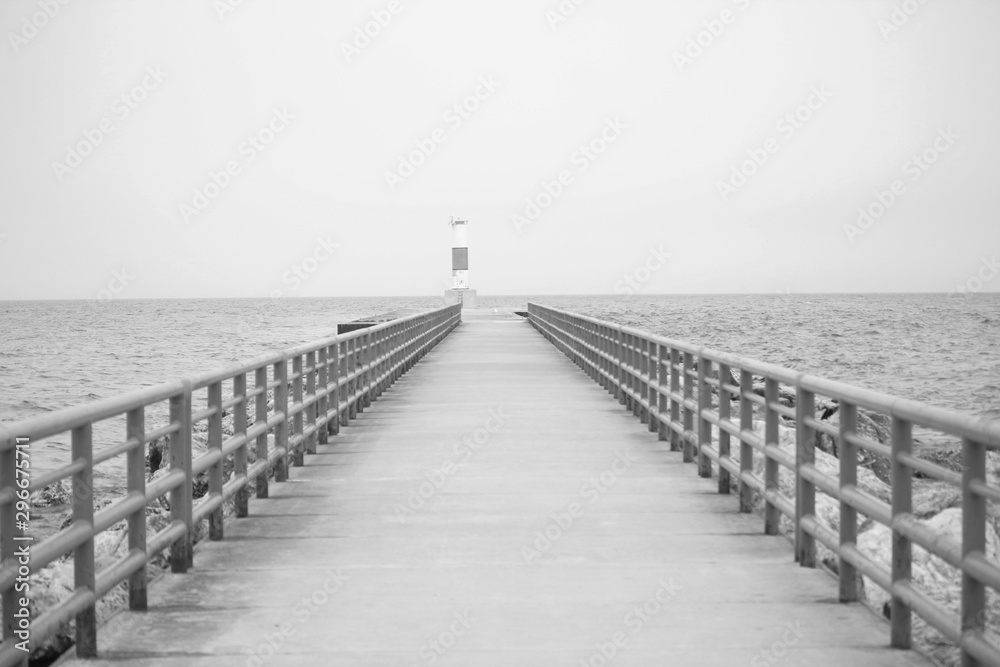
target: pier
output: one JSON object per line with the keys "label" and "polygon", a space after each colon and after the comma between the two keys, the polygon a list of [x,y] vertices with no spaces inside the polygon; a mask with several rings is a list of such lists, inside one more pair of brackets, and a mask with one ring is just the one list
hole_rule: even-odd
{"label": "pier", "polygon": [[[32,548],[31,571],[72,555],[75,592],[31,622],[33,646],[73,618],[77,645],[59,665],[550,665],[932,665],[911,648],[914,617],[961,646],[963,665],[1000,664],[1000,654],[987,629],[987,594],[1000,589],[1000,567],[986,546],[987,502],[1000,496],[987,471],[987,454],[1000,447],[999,424],[531,303],[526,317],[451,307],[393,320],[195,377],[0,427],[0,575],[4,628],[0,666],[25,664],[16,639],[15,441],[71,433],[72,455],[63,468],[31,480],[32,491],[71,478],[74,492],[72,523]],[[962,488],[962,540],[956,544],[912,516],[914,472]],[[915,545],[952,565],[962,578],[960,605],[951,611],[910,580]],[[912,454],[915,426],[962,439],[964,472],[947,471]],[[92,467],[116,455],[128,460],[128,493],[95,512]],[[858,455],[863,449],[891,461],[892,502],[873,498],[858,487]],[[892,530],[892,563],[879,564],[856,547],[859,517],[882,523]],[[127,555],[99,571],[93,541],[121,519],[129,522]],[[856,428],[859,410],[892,417],[892,445],[871,442]],[[128,423],[120,445],[94,450],[92,423],[124,414]],[[144,459],[147,442],[169,438],[169,472],[148,482]],[[98,627],[96,601],[122,584],[128,588],[128,606]],[[817,434],[836,439],[841,454],[836,476],[815,466]],[[888,621],[858,601],[862,579],[890,595]],[[156,534],[147,534],[147,507],[162,496],[170,499],[170,522]],[[144,410],[161,401],[170,405],[170,424],[147,430]],[[837,400],[841,418],[836,429],[816,416],[817,400]],[[169,554],[170,572],[149,581],[146,564],[160,552]],[[191,437],[198,423],[207,422],[207,450],[195,457]],[[838,520],[835,528],[820,518],[823,498],[832,499]],[[197,475],[208,475],[208,494],[191,499]],[[781,429],[794,428],[792,447],[782,446]],[[831,555],[835,572],[824,569],[819,553]],[[199,523],[206,524],[206,539],[193,543]],[[222,428],[226,414],[234,420],[231,435]]]}

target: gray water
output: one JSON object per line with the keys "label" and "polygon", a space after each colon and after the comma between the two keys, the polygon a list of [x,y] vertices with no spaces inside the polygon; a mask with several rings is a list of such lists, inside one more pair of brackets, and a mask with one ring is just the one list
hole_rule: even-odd
{"label": "gray water", "polygon": [[[958,295],[777,295],[480,297],[480,308],[522,308],[531,300],[688,341],[957,410],[1000,419],[1000,294]],[[368,298],[68,301],[0,302],[0,421],[10,422],[256,357],[270,350],[288,347],[332,335],[337,323],[402,308],[432,309],[441,305],[440,297],[410,298]],[[46,471],[68,462],[68,434],[33,446],[33,471]],[[120,442],[124,429],[120,419],[95,426],[95,448]],[[120,487],[123,461],[112,460],[94,475],[99,486]],[[147,429],[166,422],[165,404],[149,409]]]}

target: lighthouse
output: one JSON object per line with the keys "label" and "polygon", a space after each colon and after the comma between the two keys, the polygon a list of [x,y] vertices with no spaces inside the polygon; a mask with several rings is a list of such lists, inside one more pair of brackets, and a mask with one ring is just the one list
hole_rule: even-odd
{"label": "lighthouse", "polygon": [[452,280],[451,289],[445,291],[445,299],[451,303],[462,303],[463,307],[476,308],[476,291],[469,289],[469,282],[468,227],[468,221],[452,217],[449,224],[452,228]]}

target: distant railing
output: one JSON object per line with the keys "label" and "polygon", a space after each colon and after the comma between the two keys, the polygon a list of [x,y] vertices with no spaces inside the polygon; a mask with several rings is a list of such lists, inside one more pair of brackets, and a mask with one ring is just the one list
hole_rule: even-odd
{"label": "distant railing", "polygon": [[[754,491],[764,498],[764,533],[778,534],[781,514],[794,522],[795,558],[802,566],[815,567],[817,539],[839,558],[839,597],[842,602],[858,601],[860,574],[871,579],[891,596],[891,647],[911,647],[911,610],[961,648],[963,665],[1000,665],[1000,650],[985,637],[986,587],[1000,591],[1000,566],[986,555],[987,501],[1000,501],[1000,489],[988,483],[986,472],[987,452],[1000,449],[1000,423],[876,392],[536,304],[528,304],[529,320],[541,333],[645,422],[689,462],[697,458],[701,477],[712,477],[712,462],[718,465],[718,492],[729,494],[732,479],[739,483],[740,512],[751,512]],[[962,490],[962,544],[935,533],[912,515],[912,481],[915,471]],[[940,605],[911,583],[912,547],[915,543],[961,572],[962,588],[960,617]],[[962,439],[963,473],[948,470],[913,455],[913,426],[922,427]],[[857,487],[858,450],[886,458],[891,464],[891,506]],[[892,529],[892,564],[888,570],[856,548],[858,513]],[[856,427],[859,408],[891,417],[891,447],[862,436]],[[814,465],[817,432],[835,439],[839,446],[839,479],[825,474]],[[816,489],[839,501],[839,533],[819,520],[815,513]],[[817,395],[839,401],[840,428],[816,418],[815,407]],[[782,417],[796,420],[796,448],[794,457],[779,447],[779,422]],[[795,474],[795,498],[790,498],[779,490],[779,465]],[[779,400],[782,385],[795,392],[795,408],[786,407]],[[764,438],[753,432],[754,408],[764,413]],[[753,455],[765,456],[764,479],[753,473]],[[754,378],[764,380],[764,396],[754,393]],[[729,457],[734,438],[739,446],[739,462]],[[732,401],[738,401],[737,417],[732,412]]]}
{"label": "distant railing", "polygon": [[[0,426],[0,588],[3,605],[3,642],[0,646],[0,667],[27,664],[27,653],[16,648],[19,602],[15,584],[20,572],[16,551],[25,537],[18,527],[17,513],[30,510],[26,494],[70,477],[72,481],[72,523],[29,549],[31,573],[71,553],[74,562],[75,588],[71,595],[30,622],[31,649],[52,635],[62,624],[75,617],[76,656],[97,656],[96,601],[127,580],[130,610],[146,610],[146,562],[168,547],[171,571],[183,574],[193,563],[193,529],[198,522],[209,519],[209,540],[223,539],[223,502],[234,497],[236,517],[248,515],[248,483],[254,479],[257,498],[267,498],[269,470],[277,483],[286,480],[289,466],[303,466],[303,453],[311,453],[358,414],[461,322],[461,306],[454,305],[277,352],[236,366]],[[56,470],[29,480],[18,474],[17,440],[36,441],[70,431],[72,461]],[[128,492],[114,503],[94,512],[93,466],[125,454]],[[94,537],[125,518],[128,522],[128,555],[99,572],[95,568]],[[96,422],[125,415],[125,440],[119,444],[94,452],[91,432]],[[169,473],[146,484],[145,445],[165,436],[169,442]],[[146,506],[169,493],[170,523],[155,535],[146,535]],[[145,408],[160,402],[169,402],[169,424],[146,431]],[[192,459],[192,428],[200,421],[207,421],[207,451]],[[193,502],[193,477],[208,470],[208,494]],[[232,410],[234,434],[223,440],[223,413]],[[230,481],[223,480],[223,461],[231,457],[234,468]],[[198,393],[204,394],[205,407],[197,410],[192,406]],[[246,411],[252,399],[256,419],[249,425]],[[256,461],[248,466],[248,449],[253,443]],[[231,394],[224,399],[223,383],[231,383]],[[268,391],[274,392],[272,408],[268,409]],[[253,376],[253,388],[247,387],[247,374]],[[273,446],[268,447],[268,433],[273,433]]]}

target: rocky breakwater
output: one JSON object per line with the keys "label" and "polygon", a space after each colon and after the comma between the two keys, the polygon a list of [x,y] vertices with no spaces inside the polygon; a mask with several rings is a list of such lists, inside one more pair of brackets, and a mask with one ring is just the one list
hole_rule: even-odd
{"label": "rocky breakwater", "polygon": [[[945,542],[962,545],[961,489],[918,474],[913,478],[913,515]],[[914,585],[940,606],[958,615],[960,609],[961,575],[955,568],[918,546],[913,545],[912,580]],[[884,458],[865,451],[858,451],[857,488],[886,504],[891,503],[890,462]],[[859,515],[857,548],[887,570],[891,567],[892,530],[873,520]],[[958,648],[914,614],[913,635],[915,647],[949,667],[961,663]],[[914,451],[916,455],[945,469],[960,473],[962,469],[961,443],[940,438],[930,439],[914,437]],[[817,470],[834,479],[839,479],[840,450],[836,439],[817,432],[815,457]],[[891,419],[884,415],[858,410],[858,430],[866,439],[890,446]],[[889,594],[867,577],[861,577],[860,599],[876,613],[890,618]],[[840,502],[816,489],[816,516],[835,532],[840,528]],[[987,557],[995,563],[1000,556],[1000,512],[991,507],[987,518]],[[1000,645],[1000,597],[990,592],[987,597],[986,626],[991,639]],[[794,459],[796,448],[796,425],[794,420],[782,417],[779,427],[779,447]],[[839,425],[839,409],[835,401],[817,405],[817,417],[834,426]],[[837,574],[839,562],[835,554],[817,541],[817,562]],[[781,467],[779,476],[780,492],[795,501],[795,473]],[[1000,458],[991,454],[988,461],[989,484],[1000,489]],[[763,456],[755,452],[753,466],[754,474],[763,480],[765,460]],[[783,516],[779,529],[794,540],[794,524]],[[790,408],[795,406],[795,394],[782,392],[779,400]],[[754,419],[754,430],[762,439],[764,434],[763,420]],[[755,493],[754,508],[760,514],[763,509],[763,498]],[[738,461],[740,448],[734,445],[732,457]],[[763,387],[755,384],[755,393],[763,394]]]}
{"label": "rocky breakwater", "polygon": [[[30,580],[30,611],[32,619],[72,595],[74,583],[73,560],[70,554],[31,574]],[[127,521],[121,520],[94,538],[96,569],[100,572],[128,554],[128,536]],[[62,518],[60,530],[72,523],[72,489],[69,480],[63,480],[32,494],[31,501],[35,511],[58,512]],[[57,633],[45,640],[30,656],[30,666],[37,667],[50,664],[74,645],[74,622],[70,621],[62,626]],[[147,481],[151,482],[167,474],[167,442],[165,438],[149,443],[146,459]],[[127,585],[122,582],[97,602],[97,615],[99,625],[128,605]],[[168,496],[163,496],[146,507],[146,536],[152,536],[170,524],[170,505]],[[146,567],[147,578],[151,581],[169,569],[168,552],[162,552],[150,559]],[[203,421],[195,425],[192,440],[194,458],[207,450],[207,423]],[[192,496],[197,500],[208,493],[207,472],[202,472],[194,480]],[[233,414],[227,411],[223,419],[224,438],[234,434]],[[195,543],[207,535],[206,521],[195,526],[194,535]],[[118,497],[95,498],[95,511],[112,504]],[[233,465],[231,456],[224,460],[224,480],[232,479]],[[224,514],[227,518],[235,513],[234,502],[230,500],[224,506]],[[249,464],[257,460],[252,443],[247,449]],[[247,423],[252,425],[254,418],[251,406],[247,411]],[[253,478],[247,487],[251,496],[255,491]],[[43,539],[48,536],[40,535],[36,539]]]}

